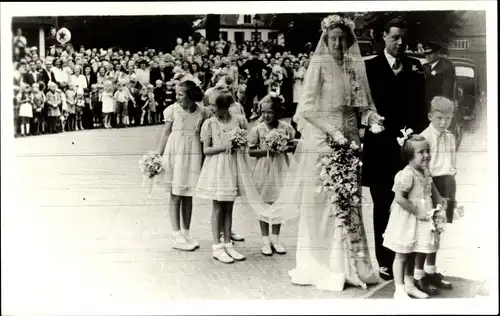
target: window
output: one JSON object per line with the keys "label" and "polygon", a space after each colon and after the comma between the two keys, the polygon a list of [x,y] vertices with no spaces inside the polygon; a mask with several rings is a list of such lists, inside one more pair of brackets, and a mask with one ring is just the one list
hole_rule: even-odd
{"label": "window", "polygon": [[225,41],[229,40],[228,39],[228,32],[226,31],[221,31],[220,33],[220,37]]}
{"label": "window", "polygon": [[474,69],[467,67],[458,66],[456,67],[455,68],[456,76],[472,78],[474,78]]}
{"label": "window", "polygon": [[238,44],[242,44],[244,41],[244,32],[235,32],[234,35],[235,42]]}
{"label": "window", "polygon": [[278,38],[278,33],[276,32],[269,32],[268,37],[269,40],[277,40]]}
{"label": "window", "polygon": [[469,48],[469,41],[467,40],[456,40],[452,42],[450,49],[457,50],[465,50]]}
{"label": "window", "polygon": [[[261,40],[262,39],[262,35],[261,32],[252,32],[252,40],[257,41]],[[257,38],[256,36],[257,34]]]}
{"label": "window", "polygon": [[247,24],[251,24],[252,22],[252,16],[250,15],[244,15],[244,23]]}

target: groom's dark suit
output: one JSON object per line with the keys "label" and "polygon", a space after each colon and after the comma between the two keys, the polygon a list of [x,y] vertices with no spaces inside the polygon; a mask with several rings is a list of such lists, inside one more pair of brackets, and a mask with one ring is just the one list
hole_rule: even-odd
{"label": "groom's dark suit", "polygon": [[425,80],[420,62],[416,59],[405,56],[401,57],[402,70],[396,75],[389,64],[384,52],[376,57],[366,61],[366,69],[371,93],[378,113],[385,118],[384,124],[385,130],[378,134],[374,134],[367,130],[364,136],[362,177],[363,185],[369,187],[374,205],[374,226],[376,253],[377,260],[380,266],[391,268],[394,255],[391,251],[382,246],[384,232],[388,221],[390,206],[394,198],[392,190],[395,174],[405,166],[401,156],[400,146],[397,142],[397,138],[402,136],[400,130],[406,127],[413,129],[414,133],[419,133],[427,127],[428,121],[425,100]]}

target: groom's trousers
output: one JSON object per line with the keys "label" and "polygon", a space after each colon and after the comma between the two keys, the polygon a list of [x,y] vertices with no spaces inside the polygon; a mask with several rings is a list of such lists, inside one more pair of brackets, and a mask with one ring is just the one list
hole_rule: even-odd
{"label": "groom's trousers", "polygon": [[390,211],[390,207],[394,199],[395,194],[392,190],[392,187],[387,187],[383,185],[370,185],[370,191],[373,203],[373,222],[374,228],[375,250],[377,260],[380,267],[387,267],[391,272],[394,258],[394,253],[390,250],[382,245],[383,243],[383,236],[389,219]]}

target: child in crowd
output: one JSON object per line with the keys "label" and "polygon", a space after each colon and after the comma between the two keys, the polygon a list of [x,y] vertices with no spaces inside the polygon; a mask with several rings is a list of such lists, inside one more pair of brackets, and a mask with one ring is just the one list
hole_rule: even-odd
{"label": "child in crowd", "polygon": [[47,104],[48,108],[47,114],[48,126],[48,133],[57,133],[57,121],[61,115],[60,107],[61,101],[61,95],[57,91],[57,85],[53,82],[48,82],[48,91],[46,95]]}
{"label": "child in crowd", "polygon": [[76,130],[82,130],[84,129],[83,124],[83,115],[85,107],[85,101],[83,89],[79,91],[77,91],[75,103],[75,112],[76,126]]}
{"label": "child in crowd", "polygon": [[29,135],[30,131],[30,123],[33,116],[33,96],[30,85],[23,85],[21,91],[17,97],[17,101],[20,106],[19,111],[19,115],[21,122],[20,129],[21,127],[21,136],[25,136]]}
{"label": "child in crowd", "polygon": [[38,135],[42,133],[45,120],[44,119],[44,108],[46,100],[45,94],[38,88],[40,87],[39,83],[35,83],[32,85],[33,97],[33,116],[34,130],[33,134]]}
{"label": "child in crowd", "polygon": [[[197,195],[201,198],[213,200],[212,227],[213,243],[213,258],[225,263],[244,260],[245,256],[235,251],[231,241],[232,223],[232,215],[235,198],[239,195],[236,157],[236,153],[231,152],[231,146],[229,138],[229,132],[237,128],[246,129],[247,125],[244,119],[240,116],[230,115],[229,108],[233,101],[232,95],[228,93],[223,93],[216,97],[215,106],[215,114],[203,123],[200,135],[206,157],[202,168],[197,186]],[[223,229],[223,243],[220,242],[220,233]]]}
{"label": "child in crowd", "polygon": [[128,109],[130,101],[135,102],[134,98],[127,87],[127,84],[124,80],[118,83],[118,88],[114,95],[114,98],[116,106],[116,121],[117,127],[129,126],[129,119]]}
{"label": "child in crowd", "polygon": [[162,121],[163,112],[165,108],[165,104],[166,94],[165,87],[162,80],[158,79],[155,83],[156,85],[154,89],[154,96],[157,103],[157,108],[155,121],[160,124]]}
{"label": "child in crowd", "polygon": [[149,114],[149,100],[148,91],[146,87],[143,87],[140,92],[140,95],[137,101],[138,107],[141,110],[140,125],[144,125],[145,124],[145,120]]}
{"label": "child in crowd", "polygon": [[[275,95],[268,95],[260,101],[260,105],[262,121],[252,128],[248,136],[250,149],[249,155],[257,159],[252,175],[257,189],[266,203],[271,204],[276,201],[283,185],[284,178],[290,162],[286,151],[282,152],[274,152],[270,151],[266,144],[265,138],[268,133],[276,129],[283,131],[288,137],[291,144],[295,136],[295,131],[290,124],[279,120],[280,116],[283,111],[283,99]],[[260,226],[264,244],[261,250],[263,255],[270,256],[275,252],[279,254],[285,254],[286,250],[280,242],[279,239],[281,224],[272,224],[272,241],[269,236],[269,223],[260,220]],[[290,147],[292,151],[294,147]]]}
{"label": "child in crowd", "polygon": [[433,208],[433,204],[440,204],[447,203],[441,197],[433,183],[427,168],[430,157],[429,152],[430,148],[429,143],[423,136],[405,134],[403,138],[399,139],[403,158],[408,165],[396,174],[393,189],[396,196],[391,207],[390,216],[384,236],[383,245],[396,253],[393,265],[394,280],[396,288],[394,298],[403,299],[411,298],[407,295],[417,298],[426,298],[435,293],[435,288],[429,286],[422,280],[421,275],[414,275],[415,269],[422,269],[426,254],[436,253],[438,233],[433,230],[432,216],[430,212]]}
{"label": "child in crowd", "polygon": [[[431,107],[429,115],[430,125],[421,134],[430,143],[430,152],[429,171],[433,181],[438,191],[447,201],[446,216],[447,222],[451,224],[455,213],[456,201],[455,197],[456,193],[456,183],[455,176],[457,172],[456,163],[456,154],[455,137],[448,129],[451,123],[454,112],[454,105],[452,101],[444,97],[437,96],[431,102]],[[436,287],[442,289],[451,289],[453,285],[449,282],[444,280],[441,274],[437,273],[436,264],[436,252],[428,255],[426,259],[426,265],[424,269],[426,274],[425,278],[427,282]],[[417,271],[421,275],[422,271]]]}
{"label": "child in crowd", "polygon": [[75,131],[76,129],[76,121],[75,117],[76,113],[76,91],[74,87],[74,85],[70,84],[67,89],[65,94],[66,98],[66,103],[67,123],[68,131]]}
{"label": "child in crowd", "polygon": [[104,89],[101,95],[102,109],[102,111],[104,115],[104,127],[107,129],[112,128],[112,117],[114,113],[115,109],[115,107],[113,95],[113,91],[114,87],[112,82],[108,80],[107,79],[104,83]]}
{"label": "child in crowd", "polygon": [[166,83],[165,100],[165,106],[168,107],[174,103],[175,101],[175,89],[171,80]]}
{"label": "child in crowd", "polygon": [[147,88],[149,103],[149,109],[147,117],[148,123],[148,124],[153,125],[151,124],[156,124],[156,114],[157,102],[155,98],[154,91],[154,86],[150,84]]}
{"label": "child in crowd", "polygon": [[[202,94],[201,90],[191,81],[185,81],[176,87],[176,96],[177,102],[166,108],[164,112],[165,127],[158,145],[157,153],[163,156],[163,162],[167,187],[170,192],[170,219],[173,231],[174,243],[173,247],[180,250],[191,251],[199,247],[198,243],[190,237],[190,229],[192,209],[192,200],[198,180],[202,165],[202,145],[200,139],[200,128],[209,115],[207,111],[196,103],[201,100]],[[181,213],[182,215],[182,226],[181,223]]]}
{"label": "child in crowd", "polygon": [[89,94],[90,102],[90,107],[92,112],[93,120],[93,127],[96,128],[102,125],[102,104],[100,100],[100,92],[98,91],[97,84],[92,84],[91,86],[91,90]]}

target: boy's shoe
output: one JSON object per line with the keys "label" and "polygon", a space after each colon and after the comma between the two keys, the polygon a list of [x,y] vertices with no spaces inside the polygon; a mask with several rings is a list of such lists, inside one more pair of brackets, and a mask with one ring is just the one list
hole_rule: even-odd
{"label": "boy's shoe", "polygon": [[439,289],[451,290],[452,288],[452,283],[448,281],[444,280],[444,278],[442,274],[438,273],[433,273],[435,274],[427,274],[425,277],[427,283]]}
{"label": "boy's shoe", "polygon": [[427,294],[428,295],[434,295],[438,294],[438,289],[434,286],[430,284],[429,283],[425,278],[420,279],[422,280],[415,280],[415,286],[418,290]]}
{"label": "boy's shoe", "polygon": [[193,251],[195,248],[195,246],[187,241],[185,237],[184,236],[180,236],[178,237],[174,237],[173,244],[173,248],[178,250],[187,251]]}
{"label": "boy's shoe", "polygon": [[224,245],[226,252],[231,258],[237,261],[241,261],[245,260],[245,256],[239,253],[235,250],[234,251],[234,247],[232,243],[229,243]]}
{"label": "boy's shoe", "polygon": [[213,252],[213,258],[223,263],[229,264],[234,262],[233,258],[232,258],[226,253],[224,244],[220,243],[221,244],[214,245],[212,246]]}

